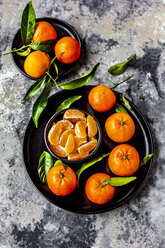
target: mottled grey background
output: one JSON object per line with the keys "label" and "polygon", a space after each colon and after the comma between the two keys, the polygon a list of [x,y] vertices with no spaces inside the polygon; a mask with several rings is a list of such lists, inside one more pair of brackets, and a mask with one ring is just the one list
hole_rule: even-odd
{"label": "mottled grey background", "polygon": [[[33,82],[26,78],[15,68],[10,55],[3,57],[3,52],[10,51],[11,43],[15,33],[19,27],[21,15],[27,1],[13,0],[1,0],[0,5],[1,14],[0,23],[1,27],[0,36],[1,41],[0,80],[0,248],[16,247],[35,248],[63,247],[84,248],[164,248],[165,244],[165,152],[165,136],[164,132],[165,112],[165,81],[165,1],[157,0],[77,0],[32,0],[37,17],[56,17],[67,21],[77,29],[83,41],[83,54],[81,63],[77,71],[72,74],[69,79],[77,77],[85,72],[100,60],[101,66],[92,84],[105,84],[111,87],[114,82],[118,82],[132,73],[136,75],[129,83],[122,84],[119,89],[136,104],[146,117],[150,125],[155,143],[155,154],[153,166],[150,176],[145,186],[138,195],[123,207],[104,214],[86,216],[71,213],[58,208],[46,201],[36,190],[28,178],[23,164],[22,151],[22,142],[27,123],[30,120],[32,101],[22,102],[23,97],[26,91]],[[114,77],[110,76],[107,71],[108,67],[116,62],[121,61],[133,54],[135,51],[137,55],[136,61],[124,76]],[[51,93],[56,92],[55,87]]]}

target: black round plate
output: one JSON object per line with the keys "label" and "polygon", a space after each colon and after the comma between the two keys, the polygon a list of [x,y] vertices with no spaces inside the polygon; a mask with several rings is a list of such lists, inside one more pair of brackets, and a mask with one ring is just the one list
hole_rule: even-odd
{"label": "black round plate", "polygon": [[[68,36],[70,36],[78,40],[81,48],[81,40],[79,35],[75,29],[71,25],[64,21],[54,18],[40,18],[35,20],[37,21],[35,22],[44,21],[48,22],[56,29],[57,33],[57,41],[63,37]],[[78,60],[71,64],[66,64],[62,63],[57,60],[56,61],[59,71],[59,76],[58,80],[59,80],[67,76],[75,67],[80,59],[80,57]],[[12,53],[12,56],[14,63],[21,73],[25,75],[27,77],[34,80],[37,80],[37,78],[32,77],[26,74],[26,73],[24,70],[24,62],[26,57],[19,56],[17,53]],[[13,40],[12,46],[12,50],[15,48],[19,48],[23,46],[21,38],[20,30],[18,30]],[[52,59],[55,55],[53,50],[50,54],[49,52],[49,54]]]}
{"label": "black round plate", "polygon": [[[99,172],[104,172],[110,174],[110,176],[116,176],[109,170],[108,163],[108,157],[104,158],[102,161],[97,163],[83,172],[80,178],[80,187],[75,189],[73,193],[65,197],[56,196],[48,189],[47,185],[40,182],[37,171],[38,163],[40,156],[45,149],[47,151],[44,141],[44,130],[47,123],[50,118],[55,112],[58,106],[67,98],[76,95],[82,95],[81,99],[72,104],[72,107],[79,108],[90,113],[97,118],[101,126],[103,136],[101,145],[98,151],[93,158],[94,158],[104,153],[109,153],[113,148],[119,144],[112,141],[106,134],[104,126],[106,119],[115,111],[113,107],[109,112],[101,113],[94,111],[88,102],[88,95],[93,86],[86,86],[82,88],[70,91],[62,91],[57,93],[50,97],[48,104],[46,108],[39,119],[39,128],[36,129],[31,118],[27,128],[24,139],[23,150],[24,160],[27,171],[31,179],[36,187],[40,192],[48,200],[57,206],[70,211],[85,214],[94,214],[108,211],[116,208],[124,204],[136,194],[142,187],[147,177],[152,163],[152,159],[136,173],[137,179],[130,184],[120,187],[116,187],[115,197],[107,203],[102,205],[98,205],[90,202],[87,198],[85,192],[85,184],[88,178],[93,174]],[[153,152],[153,145],[151,133],[147,123],[144,117],[133,103],[130,103],[132,108],[131,111],[127,109],[134,121],[136,130],[132,139],[127,143],[135,147],[139,153],[141,159],[148,154]],[[69,164],[75,172],[80,168],[81,164]]]}

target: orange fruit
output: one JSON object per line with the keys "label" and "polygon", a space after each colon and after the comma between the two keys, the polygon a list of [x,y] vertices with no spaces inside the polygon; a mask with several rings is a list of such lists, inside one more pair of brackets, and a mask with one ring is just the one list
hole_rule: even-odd
{"label": "orange fruit", "polygon": [[73,129],[74,127],[74,126],[70,121],[66,120],[62,120],[57,122],[60,123],[63,125],[63,131],[70,129]]}
{"label": "orange fruit", "polygon": [[39,42],[47,40],[56,39],[57,39],[57,33],[55,29],[50,23],[43,21],[36,23],[36,26],[32,41],[33,42]]}
{"label": "orange fruit", "polygon": [[60,138],[59,145],[63,146],[64,147],[65,147],[69,134],[71,134],[75,135],[75,133],[74,129],[69,129],[71,130],[67,130],[62,133]]}
{"label": "orange fruit", "polygon": [[87,136],[86,130],[87,124],[85,121],[78,121],[75,126],[75,132],[77,136],[82,138],[86,138]]}
{"label": "orange fruit", "polygon": [[49,131],[48,134],[48,140],[50,144],[55,146],[56,145],[59,143],[60,134],[61,134],[63,127],[62,123],[58,123],[54,125],[53,125]]}
{"label": "orange fruit", "polygon": [[83,145],[78,148],[78,152],[81,154],[85,154],[90,152],[92,150],[97,146],[97,140],[95,139],[91,141],[90,141],[87,143]]}
{"label": "orange fruit", "polygon": [[114,93],[111,89],[104,85],[100,85],[95,87],[89,92],[88,99],[89,103],[92,107],[95,110],[99,112],[105,112],[111,109],[114,105],[116,101],[116,97]]}
{"label": "orange fruit", "polygon": [[129,145],[125,144],[120,144],[122,145],[119,145],[112,150],[109,156],[108,162],[110,170],[115,174],[119,176],[129,176],[135,173],[139,166],[140,160],[139,154],[135,148]]}
{"label": "orange fruit", "polygon": [[87,121],[88,135],[89,139],[90,138],[94,137],[97,133],[97,126],[95,121],[93,117],[89,115],[88,117],[87,115]]}
{"label": "orange fruit", "polygon": [[65,150],[66,156],[71,153],[74,149],[75,148],[75,144],[73,134],[69,134],[65,147]]}
{"label": "orange fruit", "polygon": [[49,172],[48,173],[47,180],[48,188],[56,195],[60,196],[64,196],[68,195],[72,193],[76,187],[77,180],[76,179],[76,175],[74,171],[69,167],[65,170],[63,165],[61,164],[60,164],[51,168]]}
{"label": "orange fruit", "polygon": [[109,137],[110,138],[114,141],[120,143],[126,142],[127,141],[131,139],[135,132],[135,125],[133,120],[129,115],[125,113],[120,112],[112,115],[106,120],[105,127],[106,132]]}
{"label": "orange fruit", "polygon": [[65,148],[59,145],[56,145],[54,146],[50,144],[50,148],[54,154],[58,156],[59,157],[66,157],[66,155]]}
{"label": "orange fruit", "polygon": [[30,76],[35,78],[39,78],[45,75],[46,74],[45,71],[49,68],[50,60],[49,58],[44,52],[40,51],[33,51],[35,52],[31,52],[26,58],[24,64],[24,69],[26,73]]}
{"label": "orange fruit", "polygon": [[81,50],[79,42],[75,39],[71,37],[64,37],[57,41],[57,42],[54,49],[55,50],[55,54],[56,56],[61,53],[63,52],[64,53],[57,57],[57,59],[61,62],[66,64],[70,64],[76,61],[80,56]]}
{"label": "orange fruit", "polygon": [[102,204],[106,203],[112,199],[115,193],[115,187],[108,184],[103,187],[100,187],[101,183],[106,179],[111,177],[110,176],[104,173],[97,173],[88,178],[88,179],[85,186],[85,191],[88,198],[91,202],[98,204]]}
{"label": "orange fruit", "polygon": [[68,156],[68,160],[74,161],[82,159],[89,156],[89,153],[83,154],[81,154],[77,152],[73,153],[70,153]]}

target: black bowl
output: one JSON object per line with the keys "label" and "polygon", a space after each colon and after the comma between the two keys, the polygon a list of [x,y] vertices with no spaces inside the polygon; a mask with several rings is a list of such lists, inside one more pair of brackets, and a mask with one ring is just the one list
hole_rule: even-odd
{"label": "black bowl", "polygon": [[[70,36],[74,38],[79,42],[81,48],[81,46],[82,46],[80,37],[75,28],[71,26],[71,25],[64,21],[56,18],[40,18],[35,20],[37,21],[35,22],[44,21],[45,21],[49,23],[56,29],[57,33],[57,38],[56,42],[63,37],[68,36]],[[67,76],[75,67],[78,63],[80,59],[80,56],[79,59],[74,62],[75,63],[70,64],[66,64],[62,63],[57,60],[55,61],[58,67],[59,73],[59,75],[58,80],[59,80]],[[20,72],[27,77],[34,80],[38,80],[38,78],[35,78],[30,76],[25,72],[24,67],[24,62],[26,58],[26,57],[19,56],[17,53],[12,53],[12,57],[15,65]],[[20,29],[19,29],[14,37],[12,44],[12,51],[14,48],[18,48],[22,47],[23,44],[21,38]],[[51,51],[49,54],[52,59],[55,56],[54,51]],[[57,75],[53,75],[53,71],[51,76],[55,76]]]}
{"label": "black bowl", "polygon": [[[50,154],[55,157],[55,158],[60,160],[64,162],[64,163],[68,163],[73,164],[82,163],[93,157],[98,150],[100,146],[102,139],[102,134],[101,127],[97,119],[93,116],[93,117],[95,120],[97,127],[98,130],[97,137],[98,142],[96,147],[89,153],[89,156],[84,158],[80,160],[73,161],[60,157],[53,153],[49,146],[48,135],[48,133],[51,127],[53,122],[55,122],[55,123],[60,120],[62,120],[62,116],[67,109],[63,110],[62,110],[59,112],[54,114],[49,120],[46,125],[44,132],[44,138],[45,144]],[[75,109],[79,110],[85,114],[86,115],[92,115],[87,112],[81,109],[77,108],[67,108],[70,109]]]}

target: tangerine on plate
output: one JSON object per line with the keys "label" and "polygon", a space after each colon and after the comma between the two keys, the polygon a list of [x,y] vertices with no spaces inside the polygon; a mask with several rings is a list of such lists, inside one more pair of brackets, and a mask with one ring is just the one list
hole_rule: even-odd
{"label": "tangerine on plate", "polygon": [[129,115],[125,113],[120,112],[118,113],[112,114],[106,121],[105,125],[105,129],[107,134],[112,140],[116,142],[121,143],[125,142],[131,139],[135,132],[135,125],[133,120]]}
{"label": "tangerine on plate", "polygon": [[93,117],[89,115],[87,117],[87,123],[88,137],[90,138],[94,137],[97,133],[97,126],[95,121]]}
{"label": "tangerine on plate", "polygon": [[110,170],[115,174],[119,176],[129,176],[135,173],[139,166],[140,160],[139,154],[135,148],[129,145],[125,144],[121,144],[121,145],[116,146],[111,152],[109,156],[108,162]]}
{"label": "tangerine on plate", "polygon": [[47,180],[48,188],[56,195],[60,196],[64,196],[68,195],[72,193],[76,187],[77,180],[76,179],[76,175],[74,171],[69,167],[65,170],[63,165],[61,164],[60,164],[51,168],[49,172],[48,173]]}
{"label": "tangerine on plate", "polygon": [[100,85],[95,87],[89,92],[88,99],[89,103],[92,107],[92,108],[98,112],[105,112],[111,109],[114,105],[116,101],[116,97],[113,91],[108,87],[104,85]]}
{"label": "tangerine on plate", "polygon": [[61,62],[66,64],[70,64],[76,61],[80,56],[81,50],[79,42],[75,39],[67,36],[68,37],[64,37],[57,41],[57,42],[54,49],[55,50],[55,54],[56,56],[62,53],[61,55],[56,58]]}
{"label": "tangerine on plate", "polygon": [[24,64],[24,69],[26,73],[30,76],[35,78],[39,78],[45,75],[46,74],[46,70],[48,70],[50,62],[50,60],[49,58],[44,52],[40,51],[33,51],[35,52],[31,52],[26,58]]}
{"label": "tangerine on plate", "polygon": [[110,178],[110,176],[104,173],[97,173],[88,178],[88,179],[85,186],[85,191],[88,198],[91,202],[98,204],[102,204],[106,203],[112,199],[115,193],[115,187],[108,184],[103,187],[100,186],[103,181],[108,178]]}
{"label": "tangerine on plate", "polygon": [[36,23],[35,31],[33,37],[32,42],[39,42],[47,40],[56,39],[57,39],[57,33],[54,27],[49,23],[44,21],[39,21],[41,22]]}
{"label": "tangerine on plate", "polygon": [[73,161],[79,160],[89,156],[89,153],[81,154],[77,152],[73,152],[75,153],[70,153],[68,156],[68,160]]}
{"label": "tangerine on plate", "polygon": [[65,146],[65,150],[66,156],[71,153],[72,153],[75,147],[75,144],[73,134],[70,133],[69,135]]}
{"label": "tangerine on plate", "polygon": [[59,139],[62,132],[63,127],[62,123],[56,123],[56,124],[52,126],[48,133],[48,140],[50,144],[55,146],[56,145],[59,143]]}
{"label": "tangerine on plate", "polygon": [[86,126],[87,128],[87,123],[84,121],[78,121],[75,126],[75,132],[78,137],[85,138],[87,137]]}
{"label": "tangerine on plate", "polygon": [[85,144],[80,146],[78,149],[78,151],[80,154],[84,154],[88,153],[92,150],[97,146],[97,140],[95,139],[91,141],[89,141],[89,142]]}
{"label": "tangerine on plate", "polygon": [[54,146],[50,144],[50,148],[54,154],[55,154],[59,157],[66,157],[66,155],[65,148],[59,145],[56,145]]}
{"label": "tangerine on plate", "polygon": [[69,134],[73,134],[71,135],[75,136],[75,132],[74,129],[71,129],[64,131],[61,135],[60,139],[59,144],[60,145],[64,147],[65,147]]}

